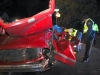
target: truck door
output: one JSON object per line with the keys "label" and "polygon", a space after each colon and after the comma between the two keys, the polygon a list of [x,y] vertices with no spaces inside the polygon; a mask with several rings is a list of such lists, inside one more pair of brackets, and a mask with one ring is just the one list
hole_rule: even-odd
{"label": "truck door", "polygon": [[[54,53],[54,58],[62,62],[71,66],[75,66],[74,65],[76,61],[76,58],[74,52],[74,46],[76,46],[79,42],[79,40],[77,38],[73,37],[72,36],[72,40],[65,39],[64,37],[62,38],[63,35],[61,33],[59,37],[58,35],[58,39],[53,39],[52,43],[53,41]],[[70,37],[70,35],[68,35],[66,36]]]}

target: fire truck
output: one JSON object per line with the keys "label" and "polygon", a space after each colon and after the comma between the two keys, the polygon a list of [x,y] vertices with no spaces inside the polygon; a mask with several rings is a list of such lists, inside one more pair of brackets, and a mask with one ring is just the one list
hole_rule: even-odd
{"label": "fire truck", "polygon": [[[67,65],[74,66],[75,62],[76,62],[76,58],[74,52],[74,48],[73,48],[77,43],[77,41],[75,40],[73,45],[69,40],[64,38],[66,34],[67,33],[61,33],[60,37],[62,38],[58,40],[56,39],[55,39],[53,34],[58,34],[53,32],[55,31],[52,30],[53,23],[52,25],[52,14],[54,13],[55,5],[55,0],[47,0],[47,6],[48,8],[43,10],[39,12],[34,14],[33,16],[25,18],[19,19],[18,21],[14,21],[9,23],[4,23],[1,18],[0,21],[0,27],[8,34],[5,36],[0,35],[0,72],[19,72],[40,71],[45,71],[55,64],[55,60],[58,61],[59,61]],[[42,0],[44,1],[46,0]],[[58,37],[59,39],[59,36]]]}

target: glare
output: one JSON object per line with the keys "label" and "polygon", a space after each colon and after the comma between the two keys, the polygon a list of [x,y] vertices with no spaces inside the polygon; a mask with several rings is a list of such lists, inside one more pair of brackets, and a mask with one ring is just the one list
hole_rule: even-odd
{"label": "glare", "polygon": [[15,22],[19,21],[19,19],[15,19]]}
{"label": "glare", "polygon": [[75,44],[74,48],[78,47],[76,46]]}

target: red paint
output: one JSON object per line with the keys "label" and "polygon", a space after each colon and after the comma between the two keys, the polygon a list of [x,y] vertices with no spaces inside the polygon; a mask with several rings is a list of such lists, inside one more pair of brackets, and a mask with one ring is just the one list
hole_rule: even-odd
{"label": "red paint", "polygon": [[[55,0],[50,0],[49,8],[48,9],[41,12],[37,14],[32,16],[32,17],[22,19],[16,22],[8,23],[10,24],[4,24],[0,19],[0,26],[6,30],[8,32],[9,36],[2,40],[0,40],[0,50],[15,50],[25,48],[48,48],[49,50],[49,46],[48,41],[50,41],[52,36],[52,31],[48,31],[51,27],[52,29],[52,16],[51,16],[54,11],[55,5]],[[73,66],[76,61],[76,59],[73,51],[73,47],[76,43],[72,45],[71,45],[69,41],[64,39],[64,33],[63,33],[58,36],[62,36],[61,38],[63,39],[59,40],[54,40],[53,38],[52,44],[53,44],[55,48],[55,52],[56,52],[54,56],[55,58],[56,59],[66,64]],[[9,65],[24,64],[36,62],[42,60],[44,60],[44,56],[43,55],[41,59],[41,57],[38,57],[34,59],[30,60],[26,60],[26,59],[22,61],[14,62],[6,62],[0,61],[0,66],[1,64],[4,65]],[[65,58],[67,58],[67,57],[71,59],[71,60]],[[71,61],[72,60],[74,61]]]}

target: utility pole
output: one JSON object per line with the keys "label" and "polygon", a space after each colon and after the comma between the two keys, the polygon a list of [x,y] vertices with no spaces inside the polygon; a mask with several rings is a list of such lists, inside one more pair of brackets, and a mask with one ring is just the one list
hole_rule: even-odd
{"label": "utility pole", "polygon": [[56,26],[58,23],[58,18],[60,17],[60,13],[58,11],[60,10],[58,9],[53,10],[57,13],[55,14],[56,18]]}

